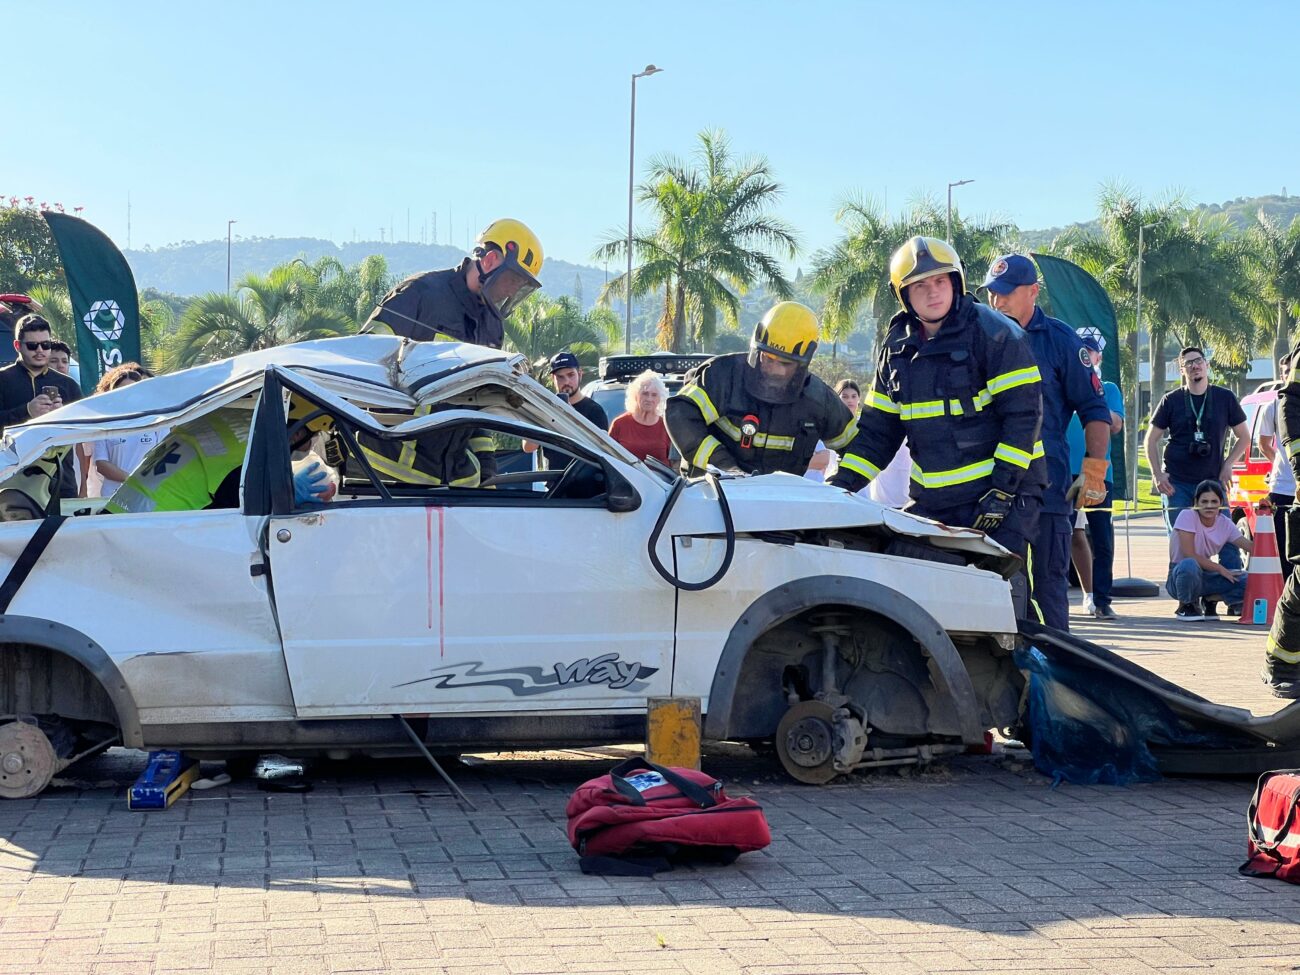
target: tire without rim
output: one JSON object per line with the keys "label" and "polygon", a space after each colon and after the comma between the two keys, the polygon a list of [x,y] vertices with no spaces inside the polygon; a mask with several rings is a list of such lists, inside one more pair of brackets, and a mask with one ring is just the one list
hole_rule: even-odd
{"label": "tire without rim", "polygon": [[20,799],[35,796],[46,788],[59,766],[58,756],[45,733],[37,726],[21,722],[10,722],[0,727],[0,799]]}

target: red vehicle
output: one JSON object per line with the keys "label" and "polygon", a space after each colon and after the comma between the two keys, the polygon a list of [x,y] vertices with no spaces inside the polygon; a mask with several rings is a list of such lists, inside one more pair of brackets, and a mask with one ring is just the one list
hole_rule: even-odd
{"label": "red vehicle", "polygon": [[1234,524],[1245,518],[1252,535],[1255,527],[1255,505],[1268,496],[1269,492],[1266,481],[1272,466],[1271,462],[1259,448],[1258,443],[1260,424],[1270,405],[1276,401],[1279,382],[1263,383],[1241,401],[1250,435],[1250,446],[1243,458],[1234,465],[1231,480],[1228,486],[1228,504]]}

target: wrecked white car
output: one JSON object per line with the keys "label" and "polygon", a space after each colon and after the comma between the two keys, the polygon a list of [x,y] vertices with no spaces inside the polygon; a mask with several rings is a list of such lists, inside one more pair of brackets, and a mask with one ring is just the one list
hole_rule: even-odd
{"label": "wrecked white car", "polygon": [[[86,509],[71,517],[0,524],[0,796],[36,795],[67,763],[117,744],[218,756],[261,751],[333,755],[408,752],[410,729],[435,752],[643,740],[648,697],[699,697],[706,737],[771,744],[797,779],[818,783],[849,769],[929,760],[982,741],[986,729],[1014,724],[1024,680],[1011,659],[1017,632],[1008,582],[1015,560],[979,533],[921,520],[789,475],[687,482],[656,463],[638,460],[525,374],[522,357],[464,344],[412,344],[393,337],[359,336],[282,347],[168,375],[76,403],[9,431],[0,445],[0,486],[55,447],[148,430],[170,431],[137,470],[172,463],[180,439],[216,410],[236,424],[246,445],[237,498],[201,510],[122,512]],[[477,488],[404,483],[357,462],[357,438],[407,442],[472,429],[505,445],[522,436],[543,444],[554,469],[504,474]],[[330,418],[348,461],[337,495],[329,502],[294,503],[289,443],[291,394]]]}

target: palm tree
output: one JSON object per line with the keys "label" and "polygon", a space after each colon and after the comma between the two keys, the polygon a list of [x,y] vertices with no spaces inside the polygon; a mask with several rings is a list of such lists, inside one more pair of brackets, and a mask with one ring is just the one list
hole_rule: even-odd
{"label": "palm tree", "polygon": [[610,309],[597,307],[584,314],[575,298],[566,295],[551,300],[540,293],[534,293],[527,298],[504,323],[507,349],[522,353],[535,368],[563,349],[573,352],[584,365],[593,365],[605,345],[617,339],[621,331],[619,319]]}
{"label": "palm tree", "polygon": [[[912,202],[907,211],[890,221],[875,199],[854,196],[845,201],[835,217],[845,228],[845,234],[835,245],[814,255],[811,292],[824,298],[823,329],[825,338],[838,343],[854,332],[860,313],[864,312],[877,323],[877,343],[884,328],[898,308],[889,280],[889,262],[894,251],[908,238],[919,235],[943,238],[947,232],[947,213],[935,199],[924,197]],[[989,219],[965,221],[954,210],[951,242],[963,260],[968,288],[972,288],[995,257],[1009,250],[1014,226]]]}
{"label": "palm tree", "polygon": [[1272,355],[1274,374],[1276,379],[1279,359],[1289,351],[1292,327],[1300,311],[1300,220],[1293,220],[1285,230],[1261,209],[1253,225],[1246,231],[1244,259],[1253,288],[1253,298],[1250,308],[1258,323],[1272,332]]}
{"label": "palm tree", "polygon": [[[1136,369],[1137,337],[1133,330],[1136,299],[1138,229],[1146,225],[1142,265],[1144,322],[1150,329],[1151,403],[1155,403],[1164,393],[1167,339],[1172,337],[1185,344],[1213,343],[1215,363],[1228,370],[1245,368],[1256,342],[1256,329],[1244,311],[1248,302],[1241,244],[1231,236],[1229,223],[1219,215],[1206,215],[1188,210],[1176,194],[1151,203],[1143,203],[1125,186],[1107,185],[1099,199],[1100,234],[1092,234],[1075,227],[1056,240],[1052,247],[1089,271],[1109,292],[1120,316],[1121,330],[1129,334],[1131,357]],[[1130,386],[1137,395],[1136,373]]]}
{"label": "palm tree", "polygon": [[292,262],[277,267],[265,276],[249,274],[240,281],[234,294],[209,293],[198,298],[187,308],[176,330],[166,341],[160,357],[160,365],[167,370],[179,369],[241,353],[302,341],[348,334],[356,330],[356,318],[332,308],[319,308],[314,303],[317,281],[312,269],[300,263]]}
{"label": "palm tree", "polygon": [[[720,315],[730,329],[739,327],[740,296],[758,281],[777,297],[788,298],[794,293],[775,254],[792,260],[798,248],[794,231],[768,212],[783,190],[762,155],[734,161],[727,138],[720,131],[701,132],[694,163],[666,155],[651,159],[649,179],[639,188],[639,199],[653,210],[658,224],[653,231],[639,230],[633,234],[632,249],[641,262],[632,272],[632,294],[639,296],[662,291],[664,304],[657,331],[660,347],[680,353],[689,337],[698,347],[712,346]],[[627,239],[613,232],[596,253],[597,260],[626,257]],[[600,304],[626,293],[626,274],[607,282],[600,295]]]}
{"label": "palm tree", "polygon": [[364,322],[394,283],[385,258],[381,255],[371,255],[347,269],[336,258],[326,255],[308,267],[316,281],[313,303],[318,308],[331,308],[353,319],[358,326]]}

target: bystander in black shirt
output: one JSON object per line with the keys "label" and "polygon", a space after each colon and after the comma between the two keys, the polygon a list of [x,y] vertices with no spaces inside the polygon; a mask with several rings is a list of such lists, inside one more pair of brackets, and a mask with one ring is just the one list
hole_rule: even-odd
{"label": "bystander in black shirt", "polygon": [[[1153,425],[1168,431],[1169,439],[1164,448],[1162,468],[1171,480],[1194,484],[1207,479],[1218,479],[1225,457],[1224,449],[1227,430],[1245,421],[1245,414],[1236,396],[1226,387],[1210,384],[1204,394],[1194,395],[1184,386],[1166,393],[1157,406],[1151,421]],[[1197,451],[1192,448],[1199,442],[1209,443],[1209,452]]]}

